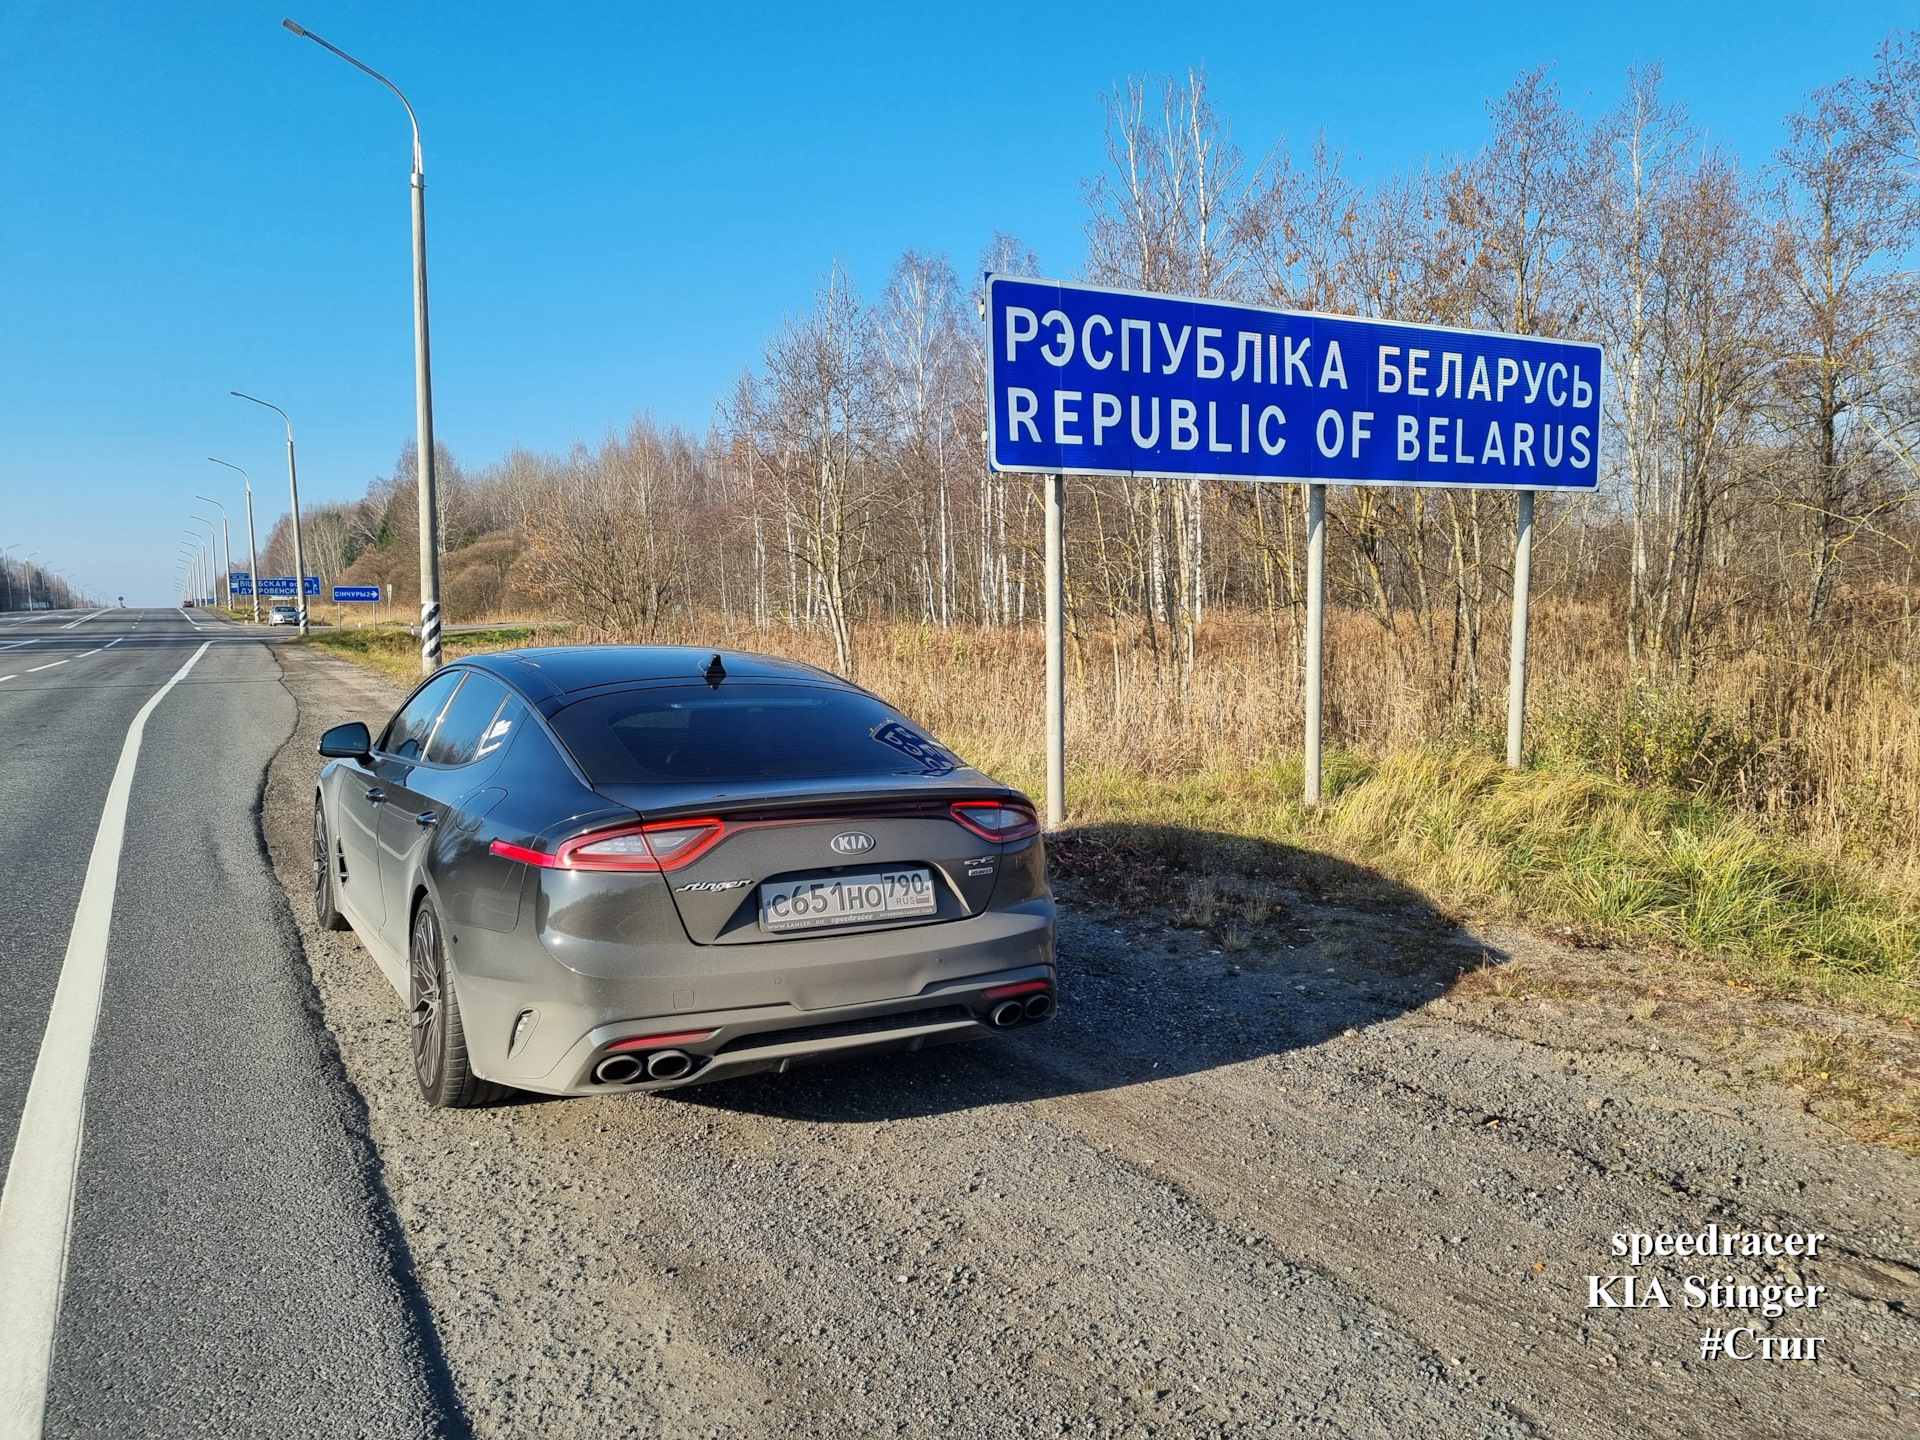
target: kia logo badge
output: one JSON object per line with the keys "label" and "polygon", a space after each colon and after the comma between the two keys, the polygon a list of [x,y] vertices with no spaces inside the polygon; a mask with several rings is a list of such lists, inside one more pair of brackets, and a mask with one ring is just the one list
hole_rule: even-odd
{"label": "kia logo badge", "polygon": [[861,832],[848,831],[837,835],[830,842],[832,849],[838,853],[846,855],[862,854],[875,848],[876,840],[872,835]]}

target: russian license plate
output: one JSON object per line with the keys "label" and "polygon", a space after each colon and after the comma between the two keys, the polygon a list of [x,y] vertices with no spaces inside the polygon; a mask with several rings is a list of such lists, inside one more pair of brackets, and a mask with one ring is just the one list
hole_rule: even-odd
{"label": "russian license plate", "polygon": [[818,879],[770,883],[760,886],[760,925],[763,931],[776,932],[846,925],[885,918],[934,914],[937,904],[929,869],[902,869]]}

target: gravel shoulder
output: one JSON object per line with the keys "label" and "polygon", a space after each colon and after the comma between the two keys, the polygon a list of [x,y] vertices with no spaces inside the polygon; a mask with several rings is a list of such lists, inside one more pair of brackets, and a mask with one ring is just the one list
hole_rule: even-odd
{"label": "gravel shoulder", "polygon": [[[1659,959],[1459,926],[1410,905],[1356,910],[1316,877],[1264,897],[1261,921],[1223,942],[1173,904],[1100,905],[1085,878],[1062,883],[1062,1017],[1047,1028],[977,1044],[644,1097],[518,1102],[472,1113],[430,1113],[413,1090],[400,1003],[356,940],[313,928],[305,872],[318,731],[347,718],[380,723],[404,693],[374,673],[296,646],[277,651],[299,722],[269,770],[262,827],[297,918],[327,1022],[357,1089],[455,1382],[480,1436],[1222,1435],[1319,1430],[1350,1436],[1920,1436],[1920,1160],[1858,1140],[1783,1076],[1818,1022],[1687,976]],[[1727,1229],[1825,1232],[1831,1239],[1792,1279],[1830,1287],[1819,1309],[1771,1320],[1720,1310],[1587,1308],[1589,1275],[1625,1271],[1606,1251],[1614,1232]],[[1704,1328],[1745,1323],[1763,1334],[1825,1336],[1820,1364],[1698,1359]],[[1848,1029],[1832,1054],[1885,1053],[1901,1039]],[[1644,1265],[1671,1283],[1701,1262]]]}

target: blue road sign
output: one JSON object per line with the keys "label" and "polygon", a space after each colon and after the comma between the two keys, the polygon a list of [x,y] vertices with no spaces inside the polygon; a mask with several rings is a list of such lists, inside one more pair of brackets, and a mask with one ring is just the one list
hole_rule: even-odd
{"label": "blue road sign", "polygon": [[252,576],[247,572],[231,572],[230,577],[231,593],[236,596],[253,596]]}
{"label": "blue road sign", "polygon": [[331,589],[331,598],[336,603],[377,603],[381,598],[381,588],[377,586],[336,586]]}
{"label": "blue road sign", "polygon": [[[295,579],[291,576],[262,578],[259,583],[260,593],[264,596],[291,596],[295,594]],[[318,596],[320,592],[319,576],[309,575],[305,577],[304,591],[307,595]]]}
{"label": "blue road sign", "polygon": [[1573,490],[1597,487],[1602,349],[1593,344],[1287,311],[1012,277],[988,276],[990,462],[996,470],[1336,483]]}

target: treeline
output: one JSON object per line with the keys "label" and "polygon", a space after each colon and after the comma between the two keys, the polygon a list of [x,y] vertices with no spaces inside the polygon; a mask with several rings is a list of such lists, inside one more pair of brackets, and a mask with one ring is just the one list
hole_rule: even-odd
{"label": "treeline", "polygon": [[[1920,224],[1920,33],[1891,37],[1861,71],[1807,97],[1771,158],[1754,164],[1722,148],[1646,66],[1602,115],[1577,114],[1542,67],[1489,104],[1482,148],[1367,183],[1332,140],[1243,151],[1201,76],[1124,82],[1104,97],[1104,166],[1083,184],[1088,280],[1127,288],[1602,342],[1607,352],[1606,443],[1598,495],[1544,502],[1536,584],[1581,604],[1636,680],[1671,685],[1756,646],[1804,670],[1860,659],[1911,667],[1915,488],[1920,487],[1920,289],[1909,263]],[[789,316],[699,435],[638,419],[623,433],[563,455],[517,453],[476,471],[441,458],[448,604],[453,617],[551,607],[594,633],[644,639],[692,637],[704,627],[805,627],[831,636],[842,668],[855,666],[854,625],[875,618],[941,627],[1031,624],[1039,613],[1039,495],[1030,479],[986,471],[979,288],[943,257],[909,251],[872,295],[835,265],[806,309]],[[1097,643],[1145,662],[1176,702],[1203,661],[1202,626],[1215,608],[1259,616],[1280,663],[1296,663],[1304,580],[1303,498],[1296,488],[1139,478],[1070,478],[1068,603],[1078,653]],[[1498,703],[1514,502],[1500,493],[1351,489],[1331,497],[1333,600],[1373,620],[1401,683],[1417,683],[1438,726],[1478,725]],[[414,603],[411,452],[357,504],[308,513],[306,550],[323,577],[387,581]],[[1015,238],[997,233],[972,273],[1041,274],[1040,261]],[[277,532],[265,564],[286,574],[290,548]]]}
{"label": "treeline", "polygon": [[89,598],[73,587],[61,575],[29,561],[0,556],[0,611],[22,611],[30,609],[79,609],[89,603]]}

